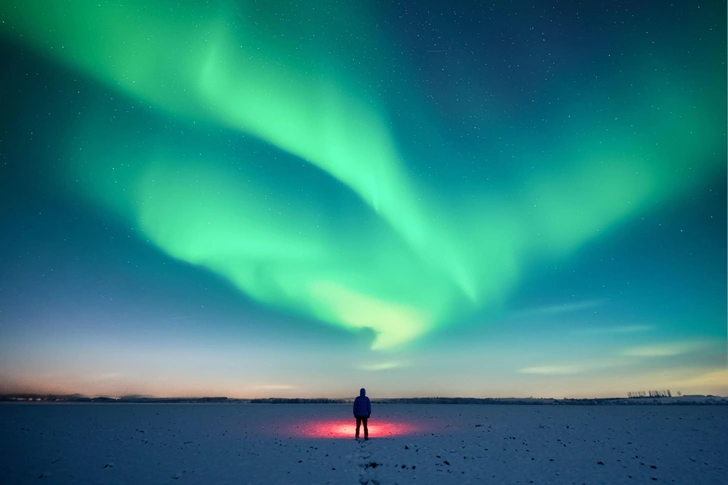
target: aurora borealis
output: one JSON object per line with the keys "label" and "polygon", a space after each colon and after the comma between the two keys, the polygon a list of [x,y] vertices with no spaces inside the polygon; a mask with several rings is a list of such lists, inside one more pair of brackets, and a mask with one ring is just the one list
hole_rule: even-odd
{"label": "aurora borealis", "polygon": [[455,5],[373,2],[144,1],[9,1],[0,6],[4,69],[0,228],[0,381],[9,390],[119,394],[265,396],[345,396],[362,386],[387,397],[419,395],[605,395],[659,387],[687,392],[726,393],[726,15],[722,2],[657,7],[647,0],[604,6],[578,6],[573,2],[465,2]]}

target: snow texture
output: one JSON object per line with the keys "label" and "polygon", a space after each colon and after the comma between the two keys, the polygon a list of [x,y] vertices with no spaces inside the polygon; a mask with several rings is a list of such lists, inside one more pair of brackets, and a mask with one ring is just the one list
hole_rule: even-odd
{"label": "snow texture", "polygon": [[53,484],[193,483],[198,484],[457,484],[466,483],[545,484],[686,483],[728,484],[728,406],[656,406],[378,405],[374,402],[369,441],[354,441],[351,405],[189,404],[0,404],[0,484],[48,483]]}

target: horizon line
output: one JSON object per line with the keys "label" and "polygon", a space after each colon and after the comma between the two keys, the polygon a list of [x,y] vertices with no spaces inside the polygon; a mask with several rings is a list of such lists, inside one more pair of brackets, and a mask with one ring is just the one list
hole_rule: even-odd
{"label": "horizon line", "polygon": [[[26,399],[35,398],[72,399],[139,400],[219,400],[242,401],[257,401],[272,400],[291,401],[295,400],[306,401],[322,400],[335,401],[353,401],[355,397],[278,397],[274,396],[262,397],[199,396],[159,396],[134,394],[117,396],[111,395],[89,395],[77,393],[64,394],[50,393],[0,393],[0,401],[15,398],[22,398]],[[436,399],[449,400],[548,400],[601,400],[620,399],[631,400],[635,399],[697,397],[728,398],[728,396],[722,396],[710,394],[683,394],[679,395],[612,396],[606,397],[542,397],[526,396],[488,397],[458,396],[435,396],[383,397],[371,398],[372,401],[403,400],[432,400]]]}

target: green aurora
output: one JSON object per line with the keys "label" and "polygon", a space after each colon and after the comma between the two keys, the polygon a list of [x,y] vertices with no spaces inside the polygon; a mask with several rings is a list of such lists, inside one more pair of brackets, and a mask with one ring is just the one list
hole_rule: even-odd
{"label": "green aurora", "polygon": [[[286,155],[281,164],[309,164],[317,168],[314,177],[328,177],[351,195],[334,219],[323,217],[332,201],[303,182],[266,180],[252,168],[269,160],[241,147],[242,170],[230,169],[228,152],[211,146],[181,149],[174,138],[153,143],[130,130],[110,143],[103,135],[106,125],[94,119],[78,125],[74,137],[88,148],[80,153],[71,142],[62,157],[68,184],[93,204],[127,219],[144,238],[172,257],[211,270],[260,303],[351,330],[370,329],[376,334],[371,348],[386,351],[402,349],[430,331],[463,321],[473,314],[502,304],[535,261],[558,261],[655,206],[695,189],[723,169],[725,140],[725,81],[697,73],[692,77],[665,74],[670,57],[653,56],[651,70],[635,60],[615,83],[593,84],[592,97],[572,100],[553,111],[564,120],[557,128],[542,129],[552,143],[540,147],[538,135],[515,149],[525,169],[511,175],[437,186],[416,170],[424,155],[399,137],[403,118],[436,133],[438,121],[415,88],[417,82],[407,60],[381,31],[365,6],[325,2],[294,6],[249,2],[185,2],[132,0],[114,5],[90,0],[7,0],[1,4],[2,34],[122,94],[190,126],[191,131],[203,126],[250,135]],[[442,147],[431,150],[436,166],[457,165],[463,153]],[[393,101],[385,86],[412,87],[405,100]],[[506,119],[489,134],[491,141],[509,132]],[[471,151],[483,167],[490,163],[475,147]],[[411,116],[394,116],[395,107],[407,110]]]}

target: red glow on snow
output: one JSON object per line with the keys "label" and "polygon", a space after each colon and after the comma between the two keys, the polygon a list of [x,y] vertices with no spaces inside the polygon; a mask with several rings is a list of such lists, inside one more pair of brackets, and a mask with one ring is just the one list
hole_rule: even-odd
{"label": "red glow on snow", "polygon": [[[349,420],[323,421],[310,421],[296,426],[295,433],[306,437],[323,438],[354,438],[356,427],[354,419]],[[418,427],[407,423],[386,421],[370,420],[368,424],[369,438],[377,438],[390,437],[411,434],[418,430]],[[363,424],[360,429],[360,438],[364,437]]]}

